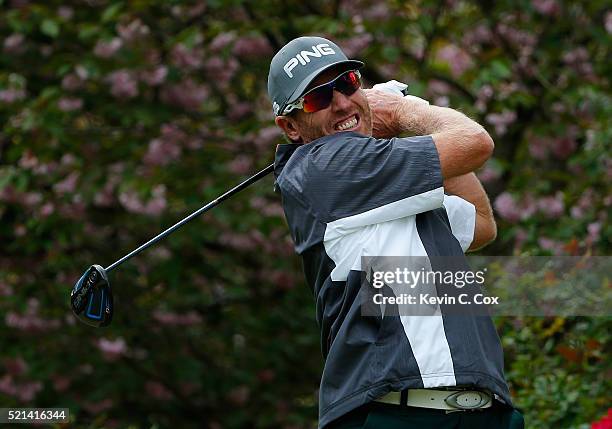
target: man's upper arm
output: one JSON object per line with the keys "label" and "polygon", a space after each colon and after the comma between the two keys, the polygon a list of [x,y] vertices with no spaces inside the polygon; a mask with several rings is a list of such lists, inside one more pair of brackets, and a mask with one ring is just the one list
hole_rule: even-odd
{"label": "man's upper arm", "polygon": [[468,132],[458,129],[450,129],[438,133],[432,134],[432,138],[435,143],[439,156],[442,175],[446,179],[459,176],[474,171],[483,165],[490,157],[494,148],[493,140],[485,130]]}
{"label": "man's upper arm", "polygon": [[[319,146],[311,146],[308,158],[308,171],[307,184],[304,189],[311,204],[317,209],[319,217],[323,222],[328,223],[344,219],[346,228],[358,227],[368,224],[378,223],[416,214],[441,207],[443,200],[443,187],[438,154],[430,136],[406,138],[396,138],[387,140],[361,136],[354,133],[341,133],[326,137],[324,143]],[[317,145],[316,141],[310,145]]]}

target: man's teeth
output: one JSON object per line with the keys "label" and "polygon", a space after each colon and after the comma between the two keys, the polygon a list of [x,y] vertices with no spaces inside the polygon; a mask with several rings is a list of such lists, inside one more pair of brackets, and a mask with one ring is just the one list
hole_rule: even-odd
{"label": "man's teeth", "polygon": [[336,128],[341,131],[347,129],[354,127],[357,123],[357,119],[356,116],[353,116],[352,119],[351,119],[346,122],[342,124],[337,126]]}

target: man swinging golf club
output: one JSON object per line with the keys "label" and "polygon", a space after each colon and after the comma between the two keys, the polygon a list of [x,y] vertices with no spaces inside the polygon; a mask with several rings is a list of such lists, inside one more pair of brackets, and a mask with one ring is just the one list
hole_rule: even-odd
{"label": "man swinging golf club", "polygon": [[[335,43],[320,37],[300,37],[288,43],[272,58],[268,79],[268,90],[277,123],[291,143],[278,146],[273,170],[297,254],[302,255],[306,279],[314,293],[325,363],[319,393],[319,428],[522,428],[522,415],[513,408],[504,375],[501,344],[490,317],[454,315],[362,317],[359,295],[362,256],[451,256],[463,258],[464,252],[482,247],[496,237],[496,227],[486,193],[473,172],[491,156],[493,143],[485,128],[453,109],[431,106],[424,100],[361,88],[361,62],[349,59]],[[399,138],[404,132],[418,137]],[[392,80],[390,88],[400,85]]]}

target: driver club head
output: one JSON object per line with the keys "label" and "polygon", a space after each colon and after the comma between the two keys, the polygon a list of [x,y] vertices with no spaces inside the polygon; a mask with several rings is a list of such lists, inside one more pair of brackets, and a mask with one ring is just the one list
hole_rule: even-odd
{"label": "driver club head", "polygon": [[111,287],[105,269],[99,265],[92,265],[81,277],[76,283],[71,292],[71,304],[72,310],[76,317],[84,323],[96,327],[103,327],[109,325],[112,319],[113,313],[113,299]]}

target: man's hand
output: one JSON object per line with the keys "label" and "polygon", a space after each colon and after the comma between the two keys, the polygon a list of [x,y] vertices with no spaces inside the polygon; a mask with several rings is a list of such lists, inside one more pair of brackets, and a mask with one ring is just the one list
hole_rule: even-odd
{"label": "man's hand", "polygon": [[385,91],[370,89],[364,89],[372,114],[372,135],[376,138],[390,138],[398,136],[402,131],[399,120],[399,112],[403,104],[403,97]]}

